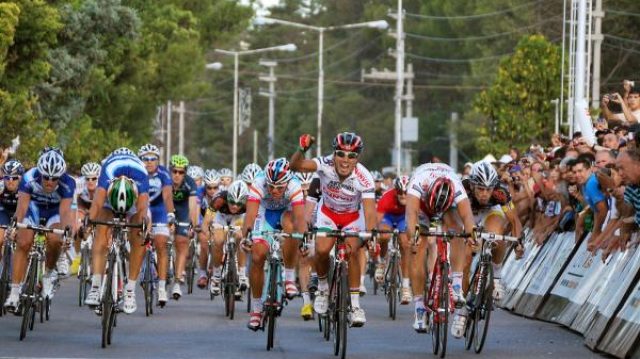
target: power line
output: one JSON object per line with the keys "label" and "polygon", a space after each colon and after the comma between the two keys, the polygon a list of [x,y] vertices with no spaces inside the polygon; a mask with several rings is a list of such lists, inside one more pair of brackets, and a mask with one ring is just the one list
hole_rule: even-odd
{"label": "power line", "polygon": [[602,45],[612,49],[619,50],[626,52],[634,53],[636,54],[640,54],[640,50],[636,50],[635,48],[626,48],[621,46],[623,45],[616,45],[618,46],[606,43],[608,42],[603,42],[603,44]]}
{"label": "power line", "polygon": [[514,52],[505,53],[505,54],[474,58],[461,59],[457,59],[439,58],[423,56],[407,52],[405,53],[407,57],[412,58],[419,60],[431,62],[448,63],[458,63],[463,64],[476,62],[496,60],[506,56],[514,55]]}
{"label": "power line", "polygon": [[[317,57],[320,51],[316,51],[311,53],[304,55],[296,57],[284,58],[274,58],[268,60],[275,61],[285,63],[291,63],[306,59]],[[360,37],[361,35],[359,32],[357,35],[348,37],[342,40],[337,43],[323,49],[323,53],[325,53],[341,46],[355,37]]]}
{"label": "power line", "polygon": [[466,20],[497,16],[509,13],[519,9],[534,5],[538,3],[542,2],[542,0],[531,1],[531,2],[519,5],[513,7],[498,11],[486,13],[478,14],[455,16],[446,16],[426,15],[410,13],[405,13],[406,16],[414,18],[432,20]]}
{"label": "power line", "polygon": [[611,13],[612,14],[623,16],[629,16],[636,17],[640,17],[640,13],[636,13],[624,11],[607,9],[606,12],[607,14]]}
{"label": "power line", "polygon": [[619,41],[625,42],[633,44],[640,45],[640,41],[638,40],[631,39],[608,34],[603,34],[605,38],[609,38],[614,40]]}

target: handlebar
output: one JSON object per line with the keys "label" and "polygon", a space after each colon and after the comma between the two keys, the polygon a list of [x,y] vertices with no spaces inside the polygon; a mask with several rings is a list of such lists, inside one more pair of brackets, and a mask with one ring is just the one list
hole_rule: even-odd
{"label": "handlebar", "polygon": [[240,226],[228,225],[221,225],[216,223],[212,223],[209,225],[209,229],[220,229],[226,231],[231,231],[235,232],[241,230],[241,228]]}
{"label": "handlebar", "polygon": [[102,225],[115,227],[132,228],[140,228],[140,229],[144,228],[144,223],[136,224],[126,223],[128,222],[124,221],[113,219],[115,220],[107,221],[89,220],[88,223],[92,225]]}
{"label": "handlebar", "polygon": [[70,232],[69,228],[64,229],[60,229],[50,228],[42,226],[36,226],[28,224],[22,223],[18,223],[17,222],[16,227],[22,229],[27,229],[42,233],[51,233],[64,236],[65,237],[67,237]]}

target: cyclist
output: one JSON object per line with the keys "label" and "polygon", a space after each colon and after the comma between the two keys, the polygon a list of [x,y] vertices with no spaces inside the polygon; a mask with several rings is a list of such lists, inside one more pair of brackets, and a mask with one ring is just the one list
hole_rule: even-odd
{"label": "cyclist", "polygon": [[188,166],[186,175],[192,178],[194,181],[197,188],[200,189],[203,187],[203,180],[205,172],[202,167],[194,165],[190,165],[192,166]]}
{"label": "cyclist", "polygon": [[[220,192],[216,196],[210,203],[212,211],[207,214],[203,223],[203,231],[208,239],[210,235],[209,228],[211,223],[213,223],[224,226],[230,225],[242,227],[246,210],[246,205],[248,193],[248,188],[243,181],[238,180],[231,183],[228,189]],[[221,230],[215,229],[213,233],[214,244],[212,260],[213,264],[213,270],[210,282],[210,292],[214,295],[219,295],[221,291],[220,287],[222,272],[223,247],[224,245],[226,232]],[[235,295],[238,296],[240,291],[246,290],[249,284],[245,267],[246,259],[243,251],[238,250],[237,256],[238,260],[238,274],[240,287]],[[240,230],[233,234],[239,243],[242,236]]]}
{"label": "cyclist", "polygon": [[[310,293],[315,293],[317,286],[317,274],[314,268],[313,243],[308,243],[309,247],[309,251],[303,256],[299,258],[298,266],[299,268],[299,279],[303,304],[301,308],[301,317],[305,320],[310,320],[313,316],[313,305],[311,301]],[[315,217],[314,214],[317,201],[310,200],[309,192],[311,184],[314,178],[314,173],[294,172],[295,176],[301,184],[301,188],[303,192],[305,207],[305,224],[310,227],[313,225]]]}
{"label": "cyclist", "polygon": [[[61,149],[48,147],[41,151],[36,167],[26,172],[20,181],[17,207],[15,212],[16,222],[31,225],[44,224],[46,227],[60,229],[73,225],[74,219],[71,207],[75,189],[75,179],[66,173],[66,164]],[[33,242],[35,234],[33,230],[25,229],[18,229],[16,250],[13,259],[13,274],[10,294],[6,301],[5,306],[10,311],[15,312],[19,304],[20,286],[25,274],[27,263],[27,257]],[[59,235],[47,234],[45,272],[42,279],[43,291],[43,296],[53,298],[53,291],[58,275],[55,267],[62,250],[62,241]]]}
{"label": "cyclist", "polygon": [[[193,224],[197,223],[198,219],[197,190],[195,181],[189,176],[186,173],[189,163],[188,159],[184,156],[180,155],[172,155],[170,162],[173,186],[173,201],[176,212],[176,220],[179,222],[189,222]],[[175,234],[175,240],[174,242],[176,255],[175,268],[175,282],[173,286],[172,293],[173,298],[177,300],[182,296],[181,285],[184,281],[183,274],[185,269],[188,252],[189,238],[189,228],[184,226],[177,226],[174,228]]]}
{"label": "cyclist", "polygon": [[[341,132],[333,140],[333,154],[311,160],[304,159],[304,155],[315,139],[306,133],[299,138],[299,150],[291,157],[291,168],[300,172],[317,172],[320,179],[322,195],[322,204],[317,214],[315,224],[319,229],[330,230],[341,229],[351,231],[374,230],[376,225],[374,180],[370,173],[358,160],[364,146],[361,137],[351,132]],[[352,326],[361,327],[366,323],[365,313],[359,304],[361,275],[360,259],[357,251],[362,246],[358,238],[349,238],[348,245],[353,249],[349,259],[349,282],[351,302],[351,310],[349,320]],[[327,279],[330,251],[336,242],[332,237],[315,240],[316,268],[319,277],[318,292],[314,304],[315,311],[320,314],[326,313],[328,308],[328,295],[329,287]],[[363,208],[363,215],[359,209]]]}
{"label": "cyclist", "polygon": [[[220,179],[216,171],[212,169],[205,171],[204,179],[205,189],[200,200],[200,223],[203,222],[209,212],[212,212],[209,214],[211,218],[215,217],[215,213],[210,205],[212,200],[213,200],[220,189]],[[207,266],[209,255],[208,238],[209,238],[205,231],[201,231],[198,235],[200,246],[199,264],[197,286],[202,289],[206,288],[208,283],[207,270]]]}
{"label": "cyclist", "polygon": [[[473,164],[469,178],[462,181],[469,197],[476,225],[486,231],[497,234],[505,234],[506,224],[510,225],[513,236],[518,237],[522,234],[522,226],[512,201],[507,184],[499,180],[497,172],[491,164],[485,161],[480,161]],[[502,262],[506,251],[506,243],[500,241],[493,249],[493,263],[494,289],[493,296],[498,302],[504,297],[505,291],[501,281]],[[467,272],[471,264],[471,250],[467,254]],[[521,247],[516,249],[520,251]]]}
{"label": "cyclist", "polygon": [[145,144],[138,150],[138,155],[144,164],[149,176],[149,196],[152,225],[151,233],[154,247],[157,255],[158,271],[158,304],[162,307],[166,304],[167,300],[166,282],[168,265],[168,261],[167,242],[170,234],[168,225],[175,222],[175,210],[173,202],[173,196],[171,175],[164,166],[159,165],[159,161],[160,151],[154,144]]}
{"label": "cyclist", "polygon": [[[460,179],[454,170],[446,164],[438,163],[427,163],[416,168],[407,191],[406,219],[407,227],[412,230],[419,224],[429,227],[430,217],[443,213],[444,229],[460,230],[460,223],[464,226],[464,233],[473,233],[474,221],[470,203]],[[428,245],[427,267],[432,271],[436,261],[436,238],[419,236],[417,246],[417,250],[414,256],[412,286],[415,309],[415,319],[413,327],[417,332],[423,333],[427,331],[426,312],[423,295],[427,273],[425,273],[425,253]],[[452,335],[457,338],[463,335],[466,318],[465,299],[462,284],[463,272],[465,264],[466,244],[460,239],[453,239],[451,243],[450,259],[452,271],[451,275],[453,294],[456,308],[451,329]],[[467,243],[474,243],[473,239]]]}
{"label": "cyclist", "polygon": [[78,237],[84,237],[85,228],[83,228],[82,223],[84,223],[84,218],[89,212],[93,199],[95,196],[95,192],[98,186],[98,180],[101,170],[100,164],[93,162],[88,162],[81,167],[82,182],[84,183],[84,187],[77,197],[77,204],[78,208],[77,215],[77,221],[80,225],[78,232]]}
{"label": "cyclist", "polygon": [[[138,157],[129,148],[119,148],[110,154],[102,163],[102,169],[98,181],[98,186],[94,195],[89,213],[90,220],[107,221],[112,220],[115,213],[126,214],[130,223],[141,223],[147,215],[149,200],[149,183],[148,174],[144,165]],[[85,301],[88,306],[93,307],[100,305],[102,279],[105,268],[109,239],[109,227],[101,225],[97,225],[92,250],[92,272],[91,289]],[[125,286],[123,309],[125,313],[130,314],[136,311],[135,288],[145,250],[144,246],[139,245],[142,235],[140,230],[132,230],[129,239],[134,245],[130,246],[128,281]]]}
{"label": "cyclist", "polygon": [[[289,169],[289,162],[284,158],[279,158],[270,161],[265,168],[264,175],[259,177],[249,189],[246,215],[242,230],[244,238],[252,227],[255,234],[251,239],[254,244],[250,246],[252,260],[250,278],[250,285],[252,293],[252,307],[248,328],[255,331],[260,328],[262,317],[262,295],[264,279],[264,264],[270,248],[272,237],[262,235],[262,231],[271,231],[281,229],[287,233],[297,232],[302,234],[306,229],[306,224],[304,218],[304,201],[303,194],[300,184]],[[285,279],[284,284],[285,295],[291,300],[298,292],[295,281],[295,267],[297,263],[297,240],[288,237],[284,242],[283,248],[284,270]]]}
{"label": "cyclist", "polygon": [[240,179],[246,183],[248,187],[249,186],[259,177],[263,174],[262,168],[258,165],[255,163],[251,163],[247,165],[246,165],[241,174]]}
{"label": "cyclist", "polygon": [[384,178],[380,172],[376,170],[372,170],[374,171],[371,171],[371,175],[373,176],[375,185],[375,190],[376,202],[380,200],[385,191],[384,182]]}
{"label": "cyclist", "polygon": [[[409,176],[400,176],[394,179],[393,188],[385,192],[380,200],[377,204],[377,211],[379,227],[382,230],[390,230],[397,229],[401,232],[398,237],[400,243],[402,280],[401,299],[401,305],[408,305],[412,298],[410,283],[411,272],[409,263],[411,254],[410,249],[410,243],[406,233],[407,229],[405,218],[406,195],[409,182]],[[384,281],[385,269],[385,259],[387,251],[387,245],[390,235],[381,235],[379,239],[380,243],[380,258],[375,273],[375,280],[382,284]]]}
{"label": "cyclist", "polygon": [[227,168],[223,168],[218,171],[218,174],[220,178],[220,184],[223,190],[228,188],[234,180],[232,171]]}
{"label": "cyclist", "polygon": [[[18,192],[20,181],[25,171],[23,165],[17,160],[12,159],[5,162],[2,166],[3,182],[4,186],[0,194],[0,225],[8,225],[14,216],[18,202]],[[3,245],[5,234],[5,229],[0,228],[0,254]]]}

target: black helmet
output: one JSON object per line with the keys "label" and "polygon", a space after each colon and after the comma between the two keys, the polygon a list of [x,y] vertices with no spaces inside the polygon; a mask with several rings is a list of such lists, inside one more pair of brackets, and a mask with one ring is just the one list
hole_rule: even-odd
{"label": "black helmet", "polygon": [[337,135],[333,140],[333,149],[359,153],[361,152],[364,146],[363,142],[361,137],[352,132],[342,132]]}

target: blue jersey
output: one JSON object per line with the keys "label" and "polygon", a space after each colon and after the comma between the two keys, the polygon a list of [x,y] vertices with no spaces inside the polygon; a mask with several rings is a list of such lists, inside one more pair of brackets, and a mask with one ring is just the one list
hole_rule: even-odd
{"label": "blue jersey", "polygon": [[98,182],[98,187],[105,189],[108,189],[110,181],[121,176],[124,176],[134,181],[137,185],[139,194],[141,194],[149,192],[149,185],[148,174],[144,165],[139,158],[133,155],[122,154],[108,156],[103,162],[101,171]]}
{"label": "blue jersey", "polygon": [[156,206],[163,204],[162,190],[164,186],[172,186],[172,180],[170,175],[168,171],[165,167],[160,165],[157,169],[155,173],[149,175],[149,188],[150,206]]}
{"label": "blue jersey", "polygon": [[58,208],[62,199],[73,199],[75,191],[76,184],[74,179],[66,173],[62,175],[58,181],[58,185],[54,191],[50,193],[46,193],[43,189],[42,182],[42,176],[37,168],[33,168],[24,174],[20,183],[19,192],[23,192],[29,194],[31,197],[31,204],[35,204],[39,208],[44,210]]}
{"label": "blue jersey", "polygon": [[591,174],[583,186],[582,190],[584,198],[587,203],[591,208],[595,212],[593,213],[597,212],[597,203],[598,203],[607,199],[604,194],[601,190],[597,179],[596,174]]}

